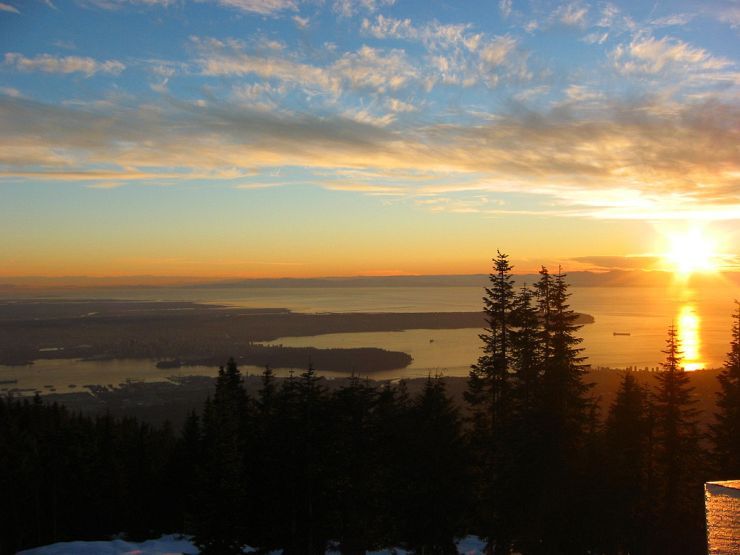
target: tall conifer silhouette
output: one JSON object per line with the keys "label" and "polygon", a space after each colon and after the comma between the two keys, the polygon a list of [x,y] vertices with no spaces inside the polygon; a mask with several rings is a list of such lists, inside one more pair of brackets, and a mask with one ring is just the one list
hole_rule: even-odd
{"label": "tall conifer silhouette", "polygon": [[700,412],[694,407],[697,402],[693,394],[694,388],[690,386],[688,375],[681,366],[682,352],[676,329],[671,325],[666,342],[665,359],[657,376],[657,387],[653,396],[653,410],[655,421],[655,456],[654,460],[656,525],[654,531],[654,548],[669,553],[701,553],[704,549],[700,516],[703,504],[702,477],[698,474],[700,451],[697,417]]}
{"label": "tall conifer silhouette", "polygon": [[483,305],[487,326],[479,338],[483,341],[482,354],[470,370],[465,398],[470,408],[471,425],[468,436],[474,459],[474,478],[477,497],[477,507],[474,512],[486,537],[493,543],[507,542],[508,528],[504,523],[505,516],[499,493],[504,478],[503,470],[506,466],[507,441],[510,437],[513,411],[511,385],[511,374],[514,334],[514,281],[511,273],[513,269],[506,255],[497,250],[497,256],[493,261],[493,270],[489,277],[490,284],[485,290]]}
{"label": "tall conifer silhouette", "polygon": [[716,479],[734,479],[740,476],[740,303],[736,301],[736,310],[733,316],[732,336],[730,350],[727,355],[723,369],[718,376],[720,387],[717,402],[716,422],[712,429],[717,476]]}
{"label": "tall conifer silhouette", "polygon": [[247,533],[245,526],[247,511],[248,492],[245,474],[247,396],[235,361],[231,358],[225,367],[219,369],[214,396],[206,405],[203,417],[203,461],[198,499],[194,520],[194,542],[204,554],[224,555],[241,552],[241,548],[246,542]]}

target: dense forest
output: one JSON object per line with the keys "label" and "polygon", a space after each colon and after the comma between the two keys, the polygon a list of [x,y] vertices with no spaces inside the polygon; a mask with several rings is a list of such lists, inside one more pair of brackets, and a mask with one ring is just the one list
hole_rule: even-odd
{"label": "dense forest", "polygon": [[0,398],[0,554],[61,540],[104,538],[121,533],[135,540],[175,531],[191,534],[203,554],[232,554],[248,544],[266,552],[279,546],[288,554],[322,554],[331,540],[346,555],[387,546],[402,546],[420,553],[454,553],[453,538],[473,533],[488,540],[491,553],[555,554],[603,553],[688,554],[705,552],[702,482],[740,477],[740,304],[734,314],[730,350],[719,378],[720,390],[711,428],[699,426],[695,399],[681,364],[681,347],[673,327],[668,329],[662,364],[654,387],[648,390],[626,371],[612,405],[602,414],[585,378],[587,366],[575,313],[569,308],[566,275],[542,270],[534,287],[515,287],[506,255],[498,254],[484,299],[486,326],[481,335],[484,352],[470,372],[464,407],[452,402],[442,377],[430,377],[419,394],[410,395],[404,383],[378,385],[356,378],[330,392],[311,366],[301,375],[278,382],[266,367],[259,392],[248,396],[235,360],[220,369],[214,391],[201,410],[190,414],[181,430],[108,415],[83,415],[34,399]]}

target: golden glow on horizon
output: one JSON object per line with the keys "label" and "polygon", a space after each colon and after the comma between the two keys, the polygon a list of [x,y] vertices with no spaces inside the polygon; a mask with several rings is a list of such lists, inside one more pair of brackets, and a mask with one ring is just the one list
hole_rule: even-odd
{"label": "golden glow on horizon", "polygon": [[684,232],[672,231],[667,232],[668,248],[662,256],[663,262],[678,278],[686,279],[695,273],[712,273],[718,271],[720,267],[720,256],[717,250],[717,239],[708,233],[706,229],[699,226],[694,226]]}
{"label": "golden glow on horizon", "polygon": [[682,360],[682,365],[686,371],[702,370],[706,367],[706,363],[701,360],[701,341],[700,330],[701,320],[694,307],[690,302],[682,306],[679,312],[677,329],[683,355]]}

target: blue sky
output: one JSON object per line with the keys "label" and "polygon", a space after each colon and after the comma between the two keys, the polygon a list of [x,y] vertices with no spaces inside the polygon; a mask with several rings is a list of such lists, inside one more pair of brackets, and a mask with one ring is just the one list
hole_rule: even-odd
{"label": "blue sky", "polygon": [[457,273],[482,270],[496,247],[511,251],[526,266],[528,259],[560,260],[600,255],[629,256],[656,253],[663,235],[688,224],[710,228],[730,262],[736,254],[740,204],[738,60],[740,2],[614,2],[335,0],[1,0],[0,5],[0,223],[0,274],[40,274],[319,275],[349,273]]}

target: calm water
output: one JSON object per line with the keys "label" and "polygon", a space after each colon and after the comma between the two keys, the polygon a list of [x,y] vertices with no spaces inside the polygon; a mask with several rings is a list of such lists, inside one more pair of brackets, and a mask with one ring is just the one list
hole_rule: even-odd
{"label": "calm water", "polygon": [[[685,350],[687,368],[720,367],[729,346],[733,299],[740,295],[736,288],[721,284],[708,290],[619,287],[573,287],[571,301],[573,309],[594,315],[596,322],[582,327],[583,346],[591,364],[597,366],[628,367],[654,367],[661,361],[667,327],[672,324],[676,325]],[[281,307],[300,312],[403,312],[472,311],[480,309],[482,290],[476,287],[369,287],[363,288],[217,289],[128,289],[76,291],[74,297],[143,300],[182,300],[225,304],[244,307]],[[374,332],[333,334],[310,337],[287,337],[271,342],[288,346],[342,347],[374,346],[407,352],[415,359],[409,368],[374,374],[379,378],[423,376],[430,372],[442,372],[446,375],[465,375],[479,353],[478,330],[411,330],[400,332]],[[31,367],[12,368],[0,366],[0,380],[17,379],[19,384],[11,386],[50,390],[50,385],[60,391],[76,391],[86,383],[117,384],[127,379],[160,380],[172,374],[173,370],[158,370],[153,361],[127,360],[104,362],[82,362],[70,360],[39,360]],[[186,369],[188,373],[213,374],[215,369],[195,367]],[[254,373],[260,369],[243,368]],[[614,332],[631,334],[614,336]]]}

